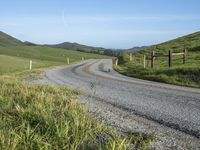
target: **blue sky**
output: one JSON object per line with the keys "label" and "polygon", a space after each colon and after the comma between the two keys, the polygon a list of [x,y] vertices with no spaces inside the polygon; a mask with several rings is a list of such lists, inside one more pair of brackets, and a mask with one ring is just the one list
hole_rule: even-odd
{"label": "blue sky", "polygon": [[119,0],[36,0],[32,1],[24,0],[0,0],[0,30],[12,35],[24,41],[25,40],[41,44],[51,44],[65,42],[65,41],[76,42],[88,45],[96,46],[100,46],[108,48],[129,48],[135,46],[149,45],[159,43],[180,36],[194,32],[200,31],[200,0]]}

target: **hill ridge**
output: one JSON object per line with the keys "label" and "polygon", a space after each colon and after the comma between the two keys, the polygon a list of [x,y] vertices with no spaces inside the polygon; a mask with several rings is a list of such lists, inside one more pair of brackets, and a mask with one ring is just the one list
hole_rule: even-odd
{"label": "hill ridge", "polygon": [[142,49],[141,51],[145,52],[154,50],[161,51],[166,51],[171,49],[177,51],[178,51],[182,50],[187,49],[192,51],[200,48],[200,31],[199,31],[197,32],[196,32],[180,37],[160,43],[161,44],[155,44],[149,47]]}
{"label": "hill ridge", "polygon": [[6,33],[2,31],[0,31],[0,44],[1,46],[5,46],[10,45],[10,46],[23,45],[23,42],[16,38],[10,35],[9,35]]}

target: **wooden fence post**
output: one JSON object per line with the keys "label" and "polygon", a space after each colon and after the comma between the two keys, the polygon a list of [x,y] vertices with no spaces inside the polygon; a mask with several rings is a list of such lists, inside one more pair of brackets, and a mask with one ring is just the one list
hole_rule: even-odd
{"label": "wooden fence post", "polygon": [[144,55],[144,68],[146,68],[146,55]]}
{"label": "wooden fence post", "polygon": [[186,64],[187,62],[187,57],[188,53],[187,49],[184,49],[183,60],[183,64]]}
{"label": "wooden fence post", "polygon": [[172,67],[172,50],[169,50],[169,52],[168,56],[169,54],[168,59],[168,63],[169,67]]}
{"label": "wooden fence post", "polygon": [[70,59],[68,57],[67,59],[67,63],[69,66],[70,62]]}
{"label": "wooden fence post", "polygon": [[154,68],[155,60],[155,51],[152,51],[151,66],[151,68]]}
{"label": "wooden fence post", "polygon": [[118,59],[116,59],[115,64],[117,67],[118,65]]}
{"label": "wooden fence post", "polygon": [[30,60],[30,64],[29,69],[32,70],[32,60]]}

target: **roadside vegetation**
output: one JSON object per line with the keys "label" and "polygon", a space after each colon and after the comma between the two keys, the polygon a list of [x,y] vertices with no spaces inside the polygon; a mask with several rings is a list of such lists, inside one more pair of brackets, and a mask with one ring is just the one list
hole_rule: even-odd
{"label": "roadside vegetation", "polygon": [[[137,134],[123,135],[118,133],[101,122],[97,121],[90,116],[85,106],[80,104],[77,99],[78,92],[64,87],[60,87],[43,85],[24,84],[20,81],[23,79],[12,76],[1,76],[0,79],[0,149],[10,150],[19,149],[68,149],[72,150],[79,149],[120,149],[144,149],[148,148],[155,139],[153,136],[145,134]],[[23,76],[27,73],[22,73]]]}
{"label": "roadside vegetation", "polygon": [[10,150],[23,149],[68,149],[72,150],[79,149],[105,149],[109,150],[111,149],[115,150],[136,149],[148,149],[156,139],[154,136],[142,133],[134,133],[122,134],[107,126],[102,122],[96,120],[90,116],[87,107],[84,105],[79,103],[77,99],[78,93],[80,92],[63,87],[43,85],[39,85],[24,83],[24,78],[30,78],[30,75],[42,73],[42,69],[39,69],[31,71],[26,71],[4,75],[0,75],[0,149]]}
{"label": "roadside vegetation", "polygon": [[[155,81],[184,86],[194,87],[196,88],[200,88],[200,32],[198,32],[193,34],[176,39],[171,41],[156,45],[146,48],[143,50],[133,53],[133,59],[131,62],[129,59],[129,54],[127,53],[120,56],[119,57],[119,66],[115,67],[116,70],[121,73],[128,76]],[[188,58],[186,64],[183,64],[182,56],[177,56],[173,57],[173,65],[170,69],[168,66],[168,58],[166,57],[160,57],[156,58],[155,68],[153,70],[151,67],[151,61],[147,59],[146,63],[147,67],[144,69],[143,59],[145,54],[147,57],[151,57],[151,54],[153,50],[154,50],[159,53],[159,52],[168,54],[168,50],[172,49],[174,53],[175,52],[181,52],[185,49],[189,50],[188,51]]]}
{"label": "roadside vegetation", "polygon": [[[73,51],[53,48],[49,48],[44,46],[30,46],[24,45],[19,41],[10,37],[0,37],[0,149],[7,150],[17,150],[26,149],[30,150],[47,149],[67,149],[71,150],[82,149],[118,150],[133,149],[148,149],[156,139],[154,136],[142,133],[133,133],[123,134],[116,131],[102,122],[91,117],[86,106],[80,103],[77,99],[78,93],[80,92],[63,87],[31,84],[24,79],[38,78],[45,68],[52,66],[67,65],[66,58],[70,56],[70,63],[75,63],[80,61],[83,56],[85,59],[108,58],[107,56],[89,54]],[[33,70],[29,72],[29,63],[30,59],[33,60]]]}

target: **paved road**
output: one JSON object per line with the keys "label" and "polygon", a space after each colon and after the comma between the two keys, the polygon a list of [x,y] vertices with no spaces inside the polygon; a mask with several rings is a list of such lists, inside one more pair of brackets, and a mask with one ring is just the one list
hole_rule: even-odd
{"label": "paved road", "polygon": [[49,81],[59,85],[64,85],[79,89],[86,95],[92,96],[102,102],[110,104],[121,109],[145,118],[159,123],[163,125],[183,132],[189,134],[198,138],[200,137],[200,89],[196,89],[177,86],[159,83],[126,77],[115,72],[112,68],[112,61],[107,59],[108,60],[90,60],[86,62],[68,67],[64,68],[60,68],[48,70],[45,74]]}

